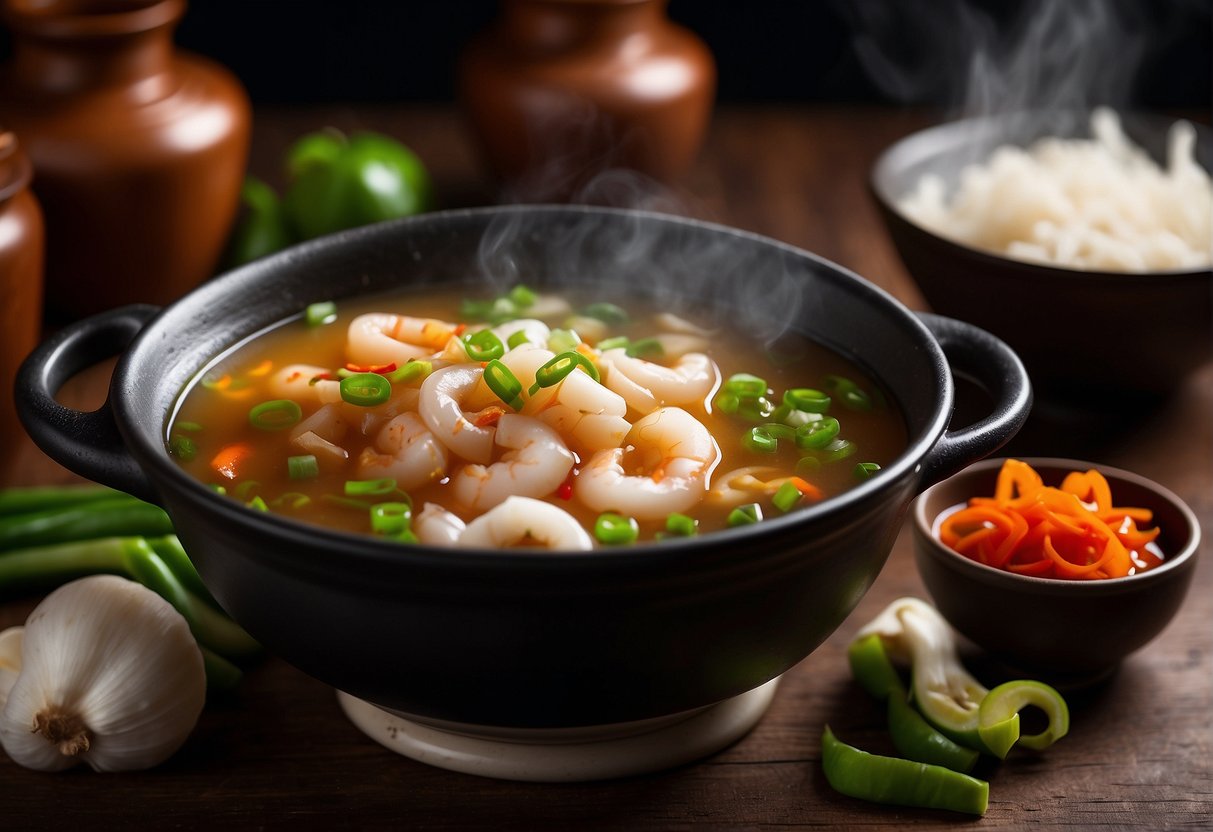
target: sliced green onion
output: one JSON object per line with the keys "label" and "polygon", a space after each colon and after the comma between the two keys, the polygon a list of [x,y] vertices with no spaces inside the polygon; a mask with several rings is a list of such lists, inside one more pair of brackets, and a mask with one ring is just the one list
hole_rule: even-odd
{"label": "sliced green onion", "polygon": [[767,431],[765,427],[753,427],[742,436],[742,447],[752,452],[764,454],[775,454],[778,449],[778,439]]}
{"label": "sliced green onion", "polygon": [[416,545],[420,543],[419,539],[415,533],[410,529],[406,529],[389,536],[394,540],[403,544]]}
{"label": "sliced green onion", "polygon": [[533,396],[539,389],[553,386],[561,382],[578,367],[582,367],[595,382],[600,382],[600,376],[598,370],[590,360],[578,352],[569,351],[558,354],[543,365],[536,372],[536,380],[528,392]]}
{"label": "sliced green onion", "polygon": [[487,385],[498,398],[515,410],[521,409],[522,403],[522,384],[507,366],[497,359],[492,359],[485,367],[483,377]]}
{"label": "sliced green onion", "polygon": [[741,398],[753,398],[765,396],[768,390],[767,382],[760,377],[746,373],[739,373],[729,377],[722,386],[722,390]]}
{"label": "sliced green onion", "polygon": [[354,498],[345,497],[333,494],[324,494],[319,498],[327,503],[340,507],[355,510],[368,511],[372,504],[366,500]]}
{"label": "sliced green onion", "polygon": [[412,508],[410,504],[403,502],[386,502],[372,505],[369,510],[372,530],[377,533],[391,535],[395,535],[410,529],[411,524]]}
{"label": "sliced green onion", "polygon": [[488,328],[464,336],[463,343],[469,357],[474,361],[487,361],[501,358],[505,351],[505,346],[498,335]]}
{"label": "sliced green onion", "polygon": [[807,423],[796,429],[795,440],[797,447],[808,450],[822,450],[837,437],[841,426],[835,417],[826,417],[819,420]]}
{"label": "sliced green onion", "polygon": [[428,377],[433,371],[432,361],[427,360],[412,359],[387,376],[390,383],[407,383]]}
{"label": "sliced green onion", "polygon": [[835,375],[828,375],[825,379],[826,386],[837,396],[844,406],[852,410],[861,411],[870,411],[873,407],[873,402],[871,397],[850,379]]}
{"label": "sliced green onion", "polygon": [[831,397],[820,391],[809,388],[793,388],[785,391],[783,398],[783,404],[793,410],[814,413],[826,413],[831,405]]}
{"label": "sliced green onion", "polygon": [[796,431],[790,426],[776,422],[772,422],[760,426],[765,432],[779,440],[786,440],[790,441],[794,440]]}
{"label": "sliced green onion", "polygon": [[794,472],[798,475],[804,475],[818,471],[821,467],[822,463],[816,456],[806,456],[797,461]]}
{"label": "sliced green onion", "polygon": [[625,353],[630,357],[639,357],[643,358],[654,357],[660,357],[664,355],[665,350],[660,340],[654,337],[647,337],[630,343],[625,349]]}
{"label": "sliced green onion", "polygon": [[256,490],[260,488],[261,484],[255,480],[247,480],[240,483],[233,491],[233,496],[241,500],[246,500],[255,495]]}
{"label": "sliced green onion", "polygon": [[337,317],[337,308],[335,303],[331,302],[312,303],[306,308],[305,315],[306,322],[308,326],[319,326],[328,324],[334,322]]}
{"label": "sliced green onion", "polygon": [[207,486],[216,493],[220,495],[226,495],[227,491],[226,487],[220,484],[216,483],[212,483]]}
{"label": "sliced green onion", "polygon": [[317,459],[314,455],[298,455],[287,458],[288,474],[291,480],[313,479],[319,475],[319,467]]}
{"label": "sliced green onion", "polygon": [[626,310],[612,303],[606,302],[596,302],[585,307],[580,311],[581,315],[599,320],[608,324],[621,326],[626,325],[630,322],[630,317]]}
{"label": "sliced green onion", "polygon": [[507,297],[517,308],[527,308],[533,305],[538,299],[538,295],[535,291],[524,285],[520,284],[511,289]]}
{"label": "sliced green onion", "polygon": [[460,305],[460,317],[464,319],[473,320],[484,320],[490,315],[493,305],[492,301],[468,299],[463,299]]}
{"label": "sliced green onion", "polygon": [[721,412],[728,414],[737,414],[741,399],[733,393],[721,392],[716,397],[713,402],[714,407]]}
{"label": "sliced green onion", "polygon": [[175,434],[170,438],[169,449],[169,453],[184,462],[192,461],[197,456],[197,447],[195,442],[190,437],[180,434]]}
{"label": "sliced green onion", "polygon": [[272,505],[277,508],[285,507],[292,509],[299,509],[311,503],[311,497],[306,494],[299,492],[286,492],[273,500]]}
{"label": "sliced green onion", "polygon": [[270,509],[262,497],[258,495],[253,497],[251,500],[246,503],[247,506],[255,510],[262,512],[268,512]]}
{"label": "sliced green onion", "polygon": [[773,502],[775,506],[785,513],[789,511],[793,508],[803,499],[803,495],[797,487],[790,482],[784,482],[777,490],[773,497]]}
{"label": "sliced green onion", "polygon": [[557,354],[572,351],[581,343],[581,339],[574,331],[566,329],[552,329],[549,335],[548,342],[548,349]]}
{"label": "sliced green onion", "polygon": [[387,477],[370,480],[349,480],[344,483],[343,493],[347,496],[380,496],[394,492],[396,488],[396,482],[394,478]]}
{"label": "sliced green onion", "polygon": [[729,527],[733,527],[757,523],[763,519],[761,507],[756,503],[745,504],[732,510],[727,517],[726,522]]}
{"label": "sliced green onion", "polygon": [[291,427],[300,421],[302,417],[301,407],[294,401],[287,399],[280,399],[262,402],[250,409],[248,416],[249,422],[255,427],[262,430],[279,430]]}
{"label": "sliced green onion", "polygon": [[775,405],[763,395],[758,397],[744,397],[739,399],[737,408],[736,415],[752,422],[767,422],[775,411]]}
{"label": "sliced green onion", "polygon": [[639,528],[636,519],[612,512],[607,512],[600,515],[595,522],[594,533],[598,541],[604,544],[613,545],[629,544],[635,542],[639,534]]}
{"label": "sliced green onion", "polygon": [[880,465],[873,462],[863,462],[855,464],[854,475],[859,479],[864,480],[868,479],[880,470]]}
{"label": "sliced green onion", "polygon": [[357,406],[371,407],[387,401],[391,394],[391,384],[386,377],[377,373],[354,373],[340,381],[340,396],[346,402]]}
{"label": "sliced green onion", "polygon": [[614,336],[598,342],[597,346],[598,350],[604,352],[611,349],[625,348],[630,344],[630,339],[625,336]]}
{"label": "sliced green onion", "polygon": [[530,342],[527,332],[525,328],[521,328],[511,334],[506,341],[506,346],[511,350]]}
{"label": "sliced green onion", "polygon": [[856,446],[848,440],[842,439],[836,439],[816,453],[821,462],[826,463],[835,462],[846,458],[852,455],[856,450]]}
{"label": "sliced green onion", "polygon": [[173,424],[177,430],[186,432],[195,433],[203,430],[203,426],[199,423],[191,421],[179,421]]}
{"label": "sliced green onion", "polygon": [[698,520],[684,514],[678,513],[671,513],[666,520],[665,529],[669,534],[677,536],[694,536],[697,532]]}

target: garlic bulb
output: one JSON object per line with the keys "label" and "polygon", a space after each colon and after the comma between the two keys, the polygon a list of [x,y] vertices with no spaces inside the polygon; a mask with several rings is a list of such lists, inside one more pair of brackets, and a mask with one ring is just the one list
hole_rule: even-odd
{"label": "garlic bulb", "polygon": [[48,595],[32,612],[23,631],[15,627],[0,634],[0,744],[15,762],[33,769],[55,771],[85,762],[97,771],[121,771],[148,768],[166,760],[184,743],[201,713],[205,697],[205,679],[202,654],[183,617],[157,594],[137,583],[112,575],[95,575],[66,584]]}

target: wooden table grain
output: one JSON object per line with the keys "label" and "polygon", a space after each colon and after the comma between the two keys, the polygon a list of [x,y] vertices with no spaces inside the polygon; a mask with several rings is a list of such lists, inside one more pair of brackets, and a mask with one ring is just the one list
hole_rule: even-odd
{"label": "wooden table grain", "polygon": [[[342,716],[332,690],[271,656],[253,667],[234,696],[209,704],[187,746],[158,770],[111,776],[81,770],[51,775],[24,770],[0,755],[0,827],[5,829],[114,828],[505,828],[554,829],[953,828],[978,822],[946,813],[873,806],[833,793],[821,773],[819,739],[824,722],[859,746],[886,749],[882,713],[850,680],[844,649],[854,630],[896,596],[925,594],[903,529],[883,572],[853,614],[823,646],[786,674],[768,714],[748,736],[708,759],[667,772],[609,782],[549,785],[507,782],[442,771],[395,755],[368,739]],[[1108,684],[1074,697],[1071,734],[1041,757],[1018,756],[980,772],[990,779],[990,806],[982,828],[1213,828],[1213,562],[1207,537],[1194,586],[1180,614],[1157,640],[1130,658]],[[664,207],[748,229],[815,251],[857,272],[916,309],[926,308],[883,231],[867,191],[866,174],[879,150],[926,121],[923,114],[876,109],[822,108],[730,108],[717,112],[701,159],[682,185],[656,200]],[[1213,529],[1213,369],[1212,365],[1194,376],[1157,413],[1126,413],[1110,431],[1082,425],[1032,425],[1010,447],[1017,454],[1061,454],[1126,468],[1163,482],[1194,507],[1207,536]],[[437,106],[266,110],[256,113],[251,171],[280,183],[279,159],[290,139],[322,125],[383,131],[407,142],[428,162],[445,207],[490,203],[498,196],[478,170],[475,153],[458,113]],[[5,484],[68,483],[76,479],[23,440],[6,448]],[[72,381],[62,398],[78,407],[96,406],[103,397],[109,365],[98,366]],[[0,628],[22,622],[37,599],[4,596],[0,587]],[[638,182],[635,197],[652,201],[654,194]]]}

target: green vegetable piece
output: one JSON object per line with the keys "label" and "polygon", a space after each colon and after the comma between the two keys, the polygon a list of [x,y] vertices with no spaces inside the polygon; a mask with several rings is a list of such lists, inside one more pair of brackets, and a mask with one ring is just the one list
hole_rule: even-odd
{"label": "green vegetable piece", "polygon": [[[978,730],[982,741],[994,755],[1003,759],[1015,743],[1035,751],[1044,750],[1066,735],[1069,729],[1069,713],[1067,704],[1061,694],[1049,685],[1037,681],[1019,680],[1004,683],[991,690],[982,701],[978,713]],[[1048,725],[1041,733],[1022,737],[1019,730],[1019,711],[1028,706],[1039,707],[1048,716]]]}
{"label": "green vegetable piece", "polygon": [[347,138],[337,131],[328,130],[302,137],[288,152],[287,165],[291,183],[282,201],[282,208],[290,227],[299,239],[308,239],[345,229],[419,213],[431,207],[431,187],[428,173],[419,158],[400,142],[381,134],[365,132]]}
{"label": "green vegetable piece", "polygon": [[737,413],[741,402],[741,398],[734,394],[721,391],[715,398],[713,402],[715,409],[721,412],[732,415]]}
{"label": "green vegetable piece", "polygon": [[287,462],[289,479],[296,480],[313,479],[319,475],[319,466],[316,456],[308,454],[288,457]]}
{"label": "green vegetable piece", "polygon": [[826,448],[837,436],[840,430],[840,423],[835,417],[826,417],[821,419],[809,422],[796,428],[795,441],[797,447],[806,450],[820,450]]}
{"label": "green vegetable piece", "polygon": [[197,456],[197,446],[192,438],[183,434],[175,434],[170,438],[169,447],[169,453],[184,462],[192,461]]}
{"label": "green vegetable piece", "polygon": [[875,803],[947,810],[983,816],[988,806],[989,783],[941,766],[868,753],[839,741],[826,724],[822,738],[822,766],[827,780],[834,789],[845,795]]}
{"label": "green vegetable piece", "polygon": [[629,345],[630,339],[625,336],[614,336],[598,342],[597,347],[600,352],[605,352],[612,349],[625,348]]}
{"label": "green vegetable piece", "polygon": [[930,725],[916,709],[910,704],[904,691],[887,697],[887,716],[889,731],[895,748],[906,758],[918,762],[941,766],[959,772],[971,772],[980,757],[978,751],[959,745]]}
{"label": "green vegetable piece", "polygon": [[878,700],[883,700],[891,696],[905,697],[906,691],[898,674],[888,658],[880,636],[875,633],[859,637],[852,641],[848,648],[848,658],[852,674],[864,690]]}
{"label": "green vegetable piece", "polygon": [[388,535],[397,535],[411,528],[412,506],[406,502],[387,502],[373,505],[369,510],[372,530],[377,533]]}
{"label": "green vegetable piece", "polygon": [[384,376],[378,373],[365,372],[353,374],[342,379],[339,387],[341,398],[347,403],[363,407],[372,407],[387,401],[391,395],[391,382]]}
{"label": "green vegetable piece", "polygon": [[743,435],[742,440],[743,447],[752,452],[764,454],[775,454],[778,449],[778,439],[769,432],[766,427],[760,426],[752,428]]}
{"label": "green vegetable piece", "polygon": [[289,246],[295,241],[278,196],[268,184],[251,176],[245,178],[241,189],[239,213],[221,259],[225,268],[233,268],[274,253]]}
{"label": "green vegetable piece", "polygon": [[422,380],[432,373],[433,366],[431,361],[418,359],[411,359],[401,367],[386,376],[391,384],[402,383],[410,383],[417,380]]}
{"label": "green vegetable piece", "polygon": [[809,388],[793,388],[785,391],[783,398],[783,404],[793,410],[814,413],[826,413],[831,405],[831,398],[823,392]]}
{"label": "green vegetable piece", "polygon": [[596,519],[594,529],[595,538],[603,544],[612,545],[624,545],[634,543],[639,535],[639,527],[637,522],[634,518],[621,515],[614,512],[605,512]]}
{"label": "green vegetable piece", "polygon": [[626,326],[631,320],[626,310],[619,306],[608,302],[598,302],[589,305],[582,309],[580,314],[586,317],[594,318],[608,324],[616,326]]}
{"label": "green vegetable piece", "polygon": [[672,513],[666,518],[665,530],[668,534],[676,536],[694,536],[697,532],[698,520],[684,514],[678,513]]}
{"label": "green vegetable piece", "polygon": [[529,390],[529,395],[534,395],[539,389],[553,386],[559,383],[580,366],[595,382],[599,382],[601,378],[599,373],[593,362],[580,353],[573,351],[568,351],[559,354],[542,365],[536,372],[536,380]]}
{"label": "green vegetable piece", "polygon": [[722,390],[741,398],[755,398],[766,395],[768,390],[767,382],[760,377],[746,373],[739,373],[729,377],[722,386]]}
{"label": "green vegetable piece", "polygon": [[665,352],[664,347],[659,339],[653,337],[649,337],[630,342],[625,348],[625,352],[629,357],[652,358],[661,357]]}
{"label": "green vegetable piece", "polygon": [[575,351],[576,347],[581,343],[580,337],[572,330],[558,328],[551,330],[548,340],[548,349],[558,355],[563,353]]}
{"label": "green vegetable piece", "polygon": [[775,506],[785,513],[793,509],[803,499],[803,495],[799,489],[791,482],[783,482],[777,490],[772,499]]}
{"label": "green vegetable piece", "polygon": [[268,513],[269,511],[269,507],[262,497],[258,495],[249,500],[247,504],[249,507],[257,511]]}
{"label": "green vegetable piece", "polygon": [[14,487],[0,490],[0,516],[58,509],[81,505],[85,503],[117,498],[128,499],[128,494],[103,485],[88,484],[71,486],[30,486]]}
{"label": "green vegetable piece", "polygon": [[874,404],[871,396],[851,380],[841,376],[833,375],[827,375],[825,379],[825,386],[846,408],[857,411],[872,411]]}
{"label": "green vegetable piece", "polygon": [[337,305],[330,301],[310,304],[305,311],[305,321],[309,327],[315,327],[329,324],[333,322],[337,319]]}
{"label": "green vegetable piece", "polygon": [[762,520],[763,516],[761,508],[757,503],[750,503],[733,509],[726,518],[726,522],[729,527],[734,527],[753,524]]}
{"label": "green vegetable piece", "polygon": [[533,306],[538,299],[537,293],[528,287],[520,284],[512,288],[506,297],[518,308],[525,309]]}
{"label": "green vegetable piece", "polygon": [[522,397],[522,384],[508,367],[499,360],[495,359],[488,362],[484,370],[483,378],[490,389],[499,399],[515,410],[520,410],[523,404]]}
{"label": "green vegetable piece", "polygon": [[346,496],[381,496],[393,493],[396,489],[397,481],[393,478],[388,477],[369,480],[349,480],[344,483],[343,491]]}
{"label": "green vegetable piece", "polygon": [[507,338],[506,345],[508,349],[514,349],[522,345],[531,342],[525,329],[518,329]]}
{"label": "green vegetable piece", "polygon": [[209,648],[200,645],[200,650],[203,656],[208,695],[221,694],[234,690],[239,684],[243,677],[243,671],[236,665]]}
{"label": "green vegetable piece", "polygon": [[764,396],[756,397],[740,397],[735,414],[751,422],[765,422],[770,419],[776,408],[774,404]]}
{"label": "green vegetable piece", "polygon": [[854,476],[860,480],[866,480],[871,478],[874,474],[880,470],[881,466],[873,462],[862,462],[856,464],[853,470]]}
{"label": "green vegetable piece", "polygon": [[497,335],[490,329],[484,329],[464,336],[463,341],[464,347],[469,357],[474,361],[481,361],[485,362],[496,359],[500,359],[505,353],[505,345]]}
{"label": "green vegetable piece", "polygon": [[302,410],[297,402],[287,399],[280,399],[261,402],[250,409],[248,415],[249,423],[260,430],[273,431],[280,430],[294,426],[302,419]]}
{"label": "green vegetable piece", "polygon": [[113,498],[93,500],[74,505],[0,517],[0,552],[10,550],[106,537],[129,536],[157,536],[173,533],[172,522],[163,509],[130,496],[121,495]]}

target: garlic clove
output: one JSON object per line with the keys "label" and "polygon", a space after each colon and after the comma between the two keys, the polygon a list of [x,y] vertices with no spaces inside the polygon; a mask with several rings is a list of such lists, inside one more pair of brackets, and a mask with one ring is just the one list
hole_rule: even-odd
{"label": "garlic clove", "polygon": [[206,694],[202,655],[183,617],[158,595],[137,583],[116,576],[95,575],[66,584],[48,595],[29,616],[22,640],[19,672],[0,714],[0,745],[18,764],[41,770],[59,770],[84,762],[99,771],[135,770],[155,766],[169,757],[184,743],[200,715]]}
{"label": "garlic clove", "polygon": [[21,668],[21,659],[24,628],[17,625],[0,632],[0,711],[4,708],[10,690],[15,682]]}

